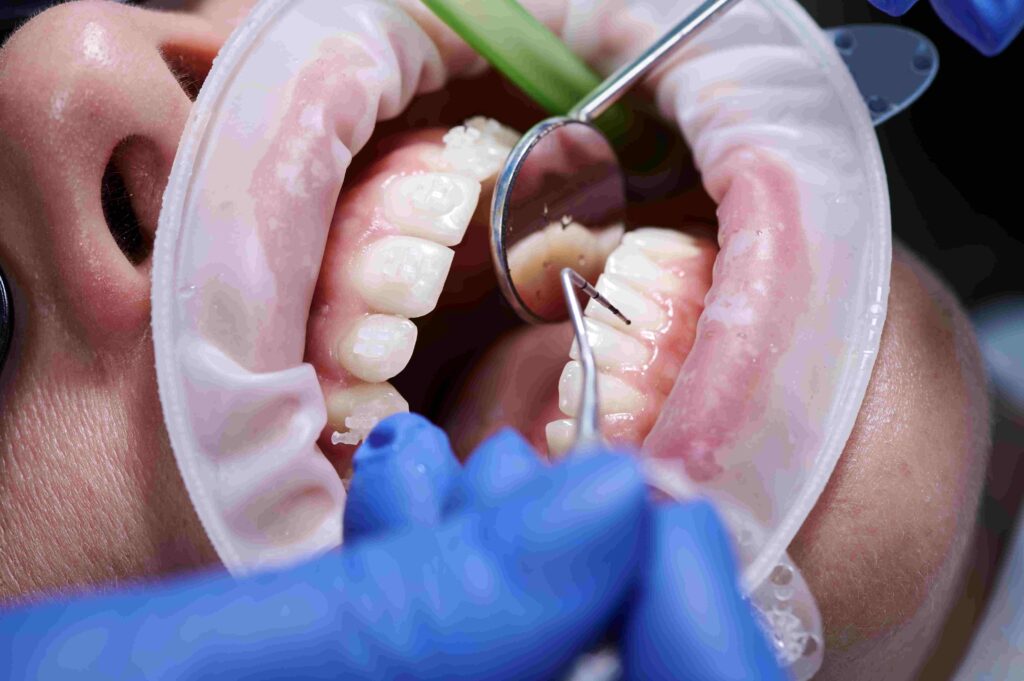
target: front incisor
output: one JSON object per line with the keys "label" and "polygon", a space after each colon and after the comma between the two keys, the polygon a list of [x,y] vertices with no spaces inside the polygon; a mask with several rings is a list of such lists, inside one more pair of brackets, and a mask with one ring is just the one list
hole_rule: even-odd
{"label": "front incisor", "polygon": [[391,222],[405,235],[425,238],[446,246],[455,246],[461,241],[477,206],[481,189],[479,181],[454,173],[426,172],[392,178],[386,185],[384,195],[384,209]]}
{"label": "front incisor", "polygon": [[366,303],[377,311],[412,318],[423,316],[434,310],[444,284],[455,253],[450,249],[423,238],[404,236],[385,236],[370,244],[361,258],[355,272],[355,283]]}

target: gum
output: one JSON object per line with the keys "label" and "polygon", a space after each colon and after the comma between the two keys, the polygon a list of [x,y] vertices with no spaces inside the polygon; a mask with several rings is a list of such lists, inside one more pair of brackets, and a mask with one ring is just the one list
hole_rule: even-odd
{"label": "gum", "polygon": [[[602,373],[611,373],[647,396],[645,408],[635,413],[602,416],[602,433],[610,441],[636,446],[644,440],[664,407],[666,401],[676,384],[676,377],[685,358],[689,355],[695,339],[697,320],[704,308],[704,297],[711,285],[712,267],[718,249],[708,237],[694,236],[694,253],[685,257],[663,261],[658,264],[678,278],[678,290],[673,292],[645,291],[635,286],[630,286],[649,298],[665,312],[665,322],[657,329],[640,331],[626,327],[619,327],[621,331],[638,339],[649,348],[651,355],[647,364],[637,367],[601,368]],[[588,314],[595,310],[595,303],[588,304]],[[575,348],[571,355],[576,358]]]}

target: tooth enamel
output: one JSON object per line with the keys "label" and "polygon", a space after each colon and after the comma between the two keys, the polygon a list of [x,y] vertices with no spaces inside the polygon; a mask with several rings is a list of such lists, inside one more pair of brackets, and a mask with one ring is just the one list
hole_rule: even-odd
{"label": "tooth enamel", "polygon": [[635,247],[643,252],[655,262],[662,263],[669,261],[692,258],[700,253],[697,240],[688,234],[673,230],[661,228],[640,228],[626,234],[622,239],[622,245]]}
{"label": "tooth enamel", "polygon": [[362,441],[380,420],[392,414],[408,411],[408,402],[387,382],[359,385],[329,393],[325,400],[329,425],[337,429],[331,437],[332,444],[344,444],[355,445]]}
{"label": "tooth enamel", "polygon": [[647,330],[660,329],[666,322],[665,312],[660,306],[625,283],[617,275],[601,274],[595,287],[632,322],[628,326],[603,306],[595,301],[589,301],[585,311],[586,315],[606,323],[615,328],[633,334]]}
{"label": "tooth enamel", "polygon": [[454,246],[460,242],[476,208],[480,192],[480,183],[472,179],[455,174],[430,172],[394,178],[386,187],[385,210],[390,218],[403,234],[426,238],[446,246]]}
{"label": "tooth enamel", "polygon": [[656,291],[660,293],[671,294],[677,293],[681,289],[682,283],[676,275],[660,266],[644,251],[634,244],[623,243],[608,256],[605,266],[604,272],[613,275],[617,275],[641,291]]}
{"label": "tooth enamel", "polygon": [[575,435],[577,424],[576,419],[561,419],[547,423],[545,430],[549,453],[553,457],[558,457],[565,454],[571,448]]}
{"label": "tooth enamel", "polygon": [[558,274],[563,267],[571,267],[586,279],[591,280],[601,272],[609,253],[619,241],[624,227],[617,225],[596,230],[588,229],[577,223],[555,221],[546,227],[531,234],[515,244],[508,251],[507,256],[510,274],[520,294],[536,308],[544,308],[546,302],[553,302],[555,306],[564,309],[564,304],[558,295],[556,301],[545,301],[552,289],[559,291]]}
{"label": "tooth enamel", "polygon": [[360,319],[346,336],[342,338],[337,347],[337,355],[341,365],[357,377],[370,383],[385,381],[397,375],[407,364],[412,355],[417,335],[417,327],[407,319],[398,316],[374,314]]}
{"label": "tooth enamel", "polygon": [[[598,386],[600,414],[635,413],[644,408],[646,399],[643,394],[617,377],[598,372]],[[559,381],[559,409],[568,416],[577,416],[582,385],[582,366],[576,361],[570,361],[565,365]]]}
{"label": "tooth enamel", "polygon": [[482,117],[474,117],[461,126],[451,129],[444,137],[445,146],[441,156],[442,161],[451,169],[480,181],[488,179],[499,171],[512,148],[517,142],[518,136],[515,132],[490,119]]}
{"label": "tooth enamel", "polygon": [[[647,365],[652,360],[652,350],[643,342],[611,327],[605,323],[591,319],[585,319],[587,338],[592,348],[598,367],[603,370],[618,370],[623,368],[640,369]],[[570,350],[570,357],[575,360],[579,360],[579,345],[574,341]]]}
{"label": "tooth enamel", "polygon": [[454,255],[453,250],[427,240],[416,237],[398,236],[386,236],[371,244],[362,256],[356,269],[355,282],[365,301],[378,311],[414,318],[427,314],[436,306]]}

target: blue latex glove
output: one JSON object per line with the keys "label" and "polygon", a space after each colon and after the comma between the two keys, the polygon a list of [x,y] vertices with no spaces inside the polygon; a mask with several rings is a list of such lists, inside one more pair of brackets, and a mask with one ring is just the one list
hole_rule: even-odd
{"label": "blue latex glove", "polygon": [[628,457],[605,453],[547,468],[519,436],[507,430],[481,445],[464,470],[453,458],[445,435],[419,416],[401,415],[383,421],[357,453],[345,520],[346,547],[300,567],[237,581],[225,575],[209,575],[61,604],[46,604],[9,613],[0,620],[0,659],[11,661],[8,678],[59,679],[207,678],[216,679],[553,679],[606,631],[616,615],[629,608],[623,629],[627,677],[636,678],[783,678],[734,585],[736,576],[727,541],[714,513],[702,502],[653,510],[637,467]]}
{"label": "blue latex glove", "polygon": [[[1006,48],[1024,28],[1024,0],[931,0],[932,8],[947,26],[987,56],[994,56]],[[915,4],[918,0],[869,0],[873,5],[892,16],[901,16]]]}

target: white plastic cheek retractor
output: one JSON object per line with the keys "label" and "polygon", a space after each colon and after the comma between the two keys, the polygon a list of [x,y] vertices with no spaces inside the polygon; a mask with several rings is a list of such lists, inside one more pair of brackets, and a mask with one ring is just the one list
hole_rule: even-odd
{"label": "white plastic cheek retractor", "polygon": [[397,115],[417,91],[441,87],[445,72],[437,49],[418,24],[390,3],[372,0],[268,0],[257,6],[221,51],[193,109],[166,189],[154,253],[153,324],[160,395],[171,443],[191,499],[218,554],[232,572],[296,559],[339,545],[345,494],[340,478],[314,443],[326,422],[325,403],[313,367],[302,363],[307,317],[334,208],[351,157],[369,138],[377,119]]}
{"label": "white plastic cheek retractor", "polygon": [[[852,430],[870,378],[885,319],[891,262],[891,225],[885,172],[871,120],[859,91],[831,42],[796,3],[789,0],[744,0],[689,44],[657,81],[656,94],[662,113],[678,122],[691,147],[708,192],[719,206],[719,253],[696,340],[658,422],[643,445],[649,454],[689,446],[688,485],[716,502],[734,533],[744,566],[743,581],[775,641],[777,654],[796,678],[808,678],[819,668],[823,649],[820,618],[809,589],[785,551],[819,497]],[[648,16],[662,16],[668,26],[697,2],[638,1]],[[745,338],[755,339],[759,347],[747,352]],[[742,397],[728,403],[729,390]]]}

